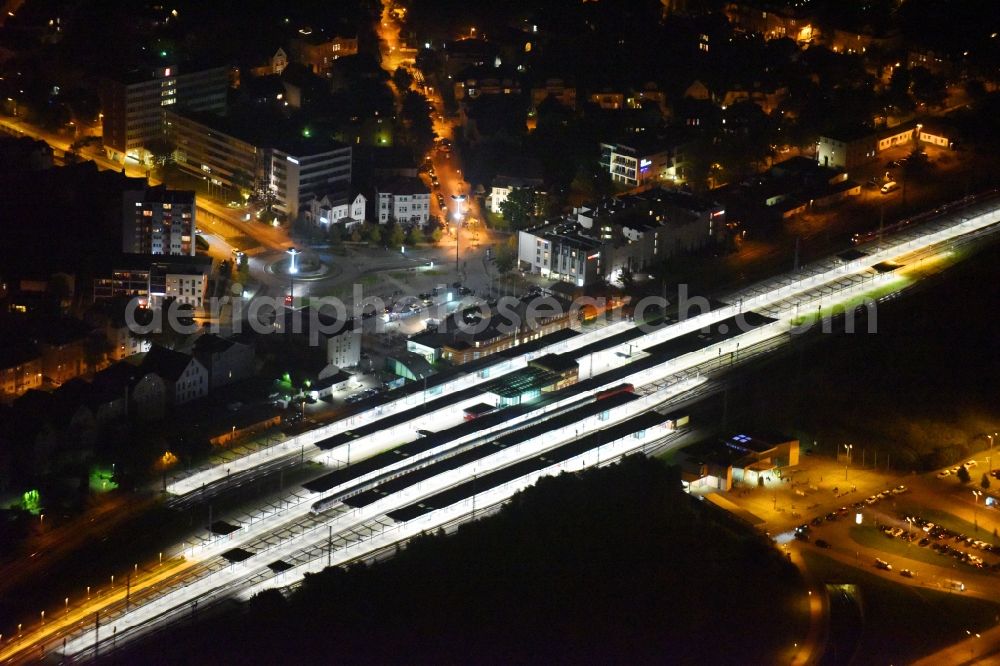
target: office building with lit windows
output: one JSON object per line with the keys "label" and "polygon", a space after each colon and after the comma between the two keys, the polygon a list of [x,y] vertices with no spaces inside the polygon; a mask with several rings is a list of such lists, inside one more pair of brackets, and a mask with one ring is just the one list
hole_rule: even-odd
{"label": "office building with lit windows", "polygon": [[226,109],[229,80],[229,67],[220,67],[181,74],[176,66],[164,66],[153,69],[136,69],[114,78],[103,79],[98,87],[103,117],[103,144],[108,155],[113,159],[123,160],[127,157],[142,162],[149,158],[145,148],[153,141],[163,137],[165,128],[165,110],[178,105],[197,111],[224,113]]}
{"label": "office building with lit windows", "polygon": [[276,198],[275,209],[293,220],[310,200],[323,197],[328,192],[349,186],[351,181],[352,149],[349,145],[330,140],[304,137],[300,140],[278,142],[269,152],[269,184]]}
{"label": "office building with lit windows", "polygon": [[248,132],[236,127],[225,117],[205,112],[197,112],[181,107],[175,107],[166,111],[166,133],[175,147],[175,162],[178,168],[207,182],[209,190],[225,188],[232,199],[237,200],[241,190],[254,191],[260,183],[268,160],[267,151]]}

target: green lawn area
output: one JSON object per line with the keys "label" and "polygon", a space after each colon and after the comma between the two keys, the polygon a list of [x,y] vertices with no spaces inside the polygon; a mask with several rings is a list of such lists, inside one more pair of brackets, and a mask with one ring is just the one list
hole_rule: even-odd
{"label": "green lawn area", "polygon": [[[858,544],[883,551],[888,554],[905,557],[930,564],[945,566],[953,565],[957,567],[957,571],[972,572],[981,571],[948,555],[940,555],[928,545],[923,547],[919,546],[916,541],[909,544],[901,538],[889,538],[872,525],[853,525],[850,530],[850,537]],[[954,546],[953,540],[946,540],[942,542]]]}
{"label": "green lawn area", "polygon": [[802,553],[807,565],[819,580],[836,583],[853,583],[859,588],[864,610],[865,625],[854,663],[878,664],[908,663],[965,638],[967,630],[977,632],[993,626],[1000,606],[988,601],[895,583],[875,575],[840,563],[810,549]]}

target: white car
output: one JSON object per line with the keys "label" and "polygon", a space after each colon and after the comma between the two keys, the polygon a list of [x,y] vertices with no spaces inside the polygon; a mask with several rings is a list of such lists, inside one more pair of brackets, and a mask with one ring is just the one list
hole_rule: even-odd
{"label": "white car", "polygon": [[937,474],[937,478],[945,478],[951,475],[951,471],[949,470],[943,470]]}
{"label": "white car", "polygon": [[968,468],[972,468],[976,467],[978,463],[977,462],[976,460],[970,460],[965,463],[965,467]]}

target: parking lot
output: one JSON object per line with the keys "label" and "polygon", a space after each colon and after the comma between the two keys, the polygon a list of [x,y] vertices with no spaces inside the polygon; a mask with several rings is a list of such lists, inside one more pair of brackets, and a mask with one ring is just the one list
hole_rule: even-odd
{"label": "parking lot", "polygon": [[[782,478],[771,477],[762,488],[736,488],[726,496],[744,510],[763,520],[760,526],[787,552],[813,548],[835,559],[901,583],[991,599],[1000,598],[1000,502],[977,482],[988,472],[985,458],[964,463],[972,480],[966,484],[957,479],[958,466],[918,475],[893,473],[874,469],[856,469],[825,457],[803,455],[801,465],[784,473]],[[992,479],[1000,475],[1000,470],[993,470]]]}

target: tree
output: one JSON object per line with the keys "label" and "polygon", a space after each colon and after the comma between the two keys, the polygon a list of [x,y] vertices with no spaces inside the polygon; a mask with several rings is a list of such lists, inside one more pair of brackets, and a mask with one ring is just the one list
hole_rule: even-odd
{"label": "tree", "polygon": [[173,163],[174,159],[174,152],[176,148],[173,142],[164,137],[151,140],[145,147],[150,154],[154,165],[158,167],[163,167]]}
{"label": "tree", "polygon": [[964,83],[965,92],[972,100],[977,102],[982,100],[987,96],[987,92],[985,86],[981,80],[977,79],[970,79]]}
{"label": "tree", "polygon": [[362,239],[362,233],[363,225],[356,225],[352,230],[349,236],[350,241],[356,243],[360,242]]}
{"label": "tree", "polygon": [[494,257],[494,263],[498,272],[501,276],[511,272],[516,267],[518,259],[516,245],[516,236],[512,236],[511,238],[497,246]]}
{"label": "tree", "polygon": [[254,180],[252,176],[243,170],[237,170],[232,175],[230,179],[234,187],[245,201],[249,199],[254,190]]}
{"label": "tree", "polygon": [[981,487],[985,490],[989,490],[991,483],[988,475],[985,471],[982,475],[981,484],[980,482]]}
{"label": "tree", "polygon": [[428,149],[433,142],[435,136],[431,116],[432,108],[424,95],[412,90],[407,90],[403,95],[401,105],[401,115],[410,143],[422,151]]}
{"label": "tree", "polygon": [[904,173],[909,177],[921,174],[928,170],[930,163],[928,158],[922,147],[916,146],[907,158],[903,166]]}
{"label": "tree", "polygon": [[245,253],[240,255],[237,271],[238,281],[243,284],[247,284],[249,280],[249,258]]}
{"label": "tree", "polygon": [[435,226],[433,230],[430,235],[431,240],[436,244],[440,242],[443,237],[443,232],[440,226]]}
{"label": "tree", "polygon": [[965,465],[960,465],[957,472],[957,476],[959,481],[964,484],[968,484],[971,480],[969,472]]}
{"label": "tree", "polygon": [[635,284],[635,278],[633,270],[629,267],[622,268],[621,276],[621,280],[625,293],[631,293],[632,290]]}
{"label": "tree", "polygon": [[410,229],[406,237],[406,244],[408,245],[415,246],[424,240],[424,236],[421,232],[419,225],[413,225]]}
{"label": "tree", "polygon": [[252,194],[249,201],[253,203],[258,210],[268,213],[272,212],[272,208],[277,202],[277,193],[270,187],[258,187]]}
{"label": "tree", "polygon": [[393,82],[401,93],[409,89],[414,79],[407,68],[400,66],[394,72],[392,78]]}
{"label": "tree", "polygon": [[943,77],[933,74],[924,67],[916,67],[911,71],[912,85],[912,95],[917,101],[932,106],[941,106],[947,97],[946,83]]}
{"label": "tree", "polygon": [[366,226],[365,235],[368,241],[373,244],[380,244],[382,241],[382,232],[381,227],[377,224],[370,224]]}
{"label": "tree", "polygon": [[331,224],[327,233],[329,243],[335,246],[340,244],[342,240],[342,232],[340,224]]}
{"label": "tree", "polygon": [[542,203],[542,197],[532,188],[514,188],[500,205],[501,213],[512,232],[531,226]]}
{"label": "tree", "polygon": [[402,246],[406,242],[405,233],[401,225],[397,222],[390,232],[388,242],[389,246],[395,248]]}

